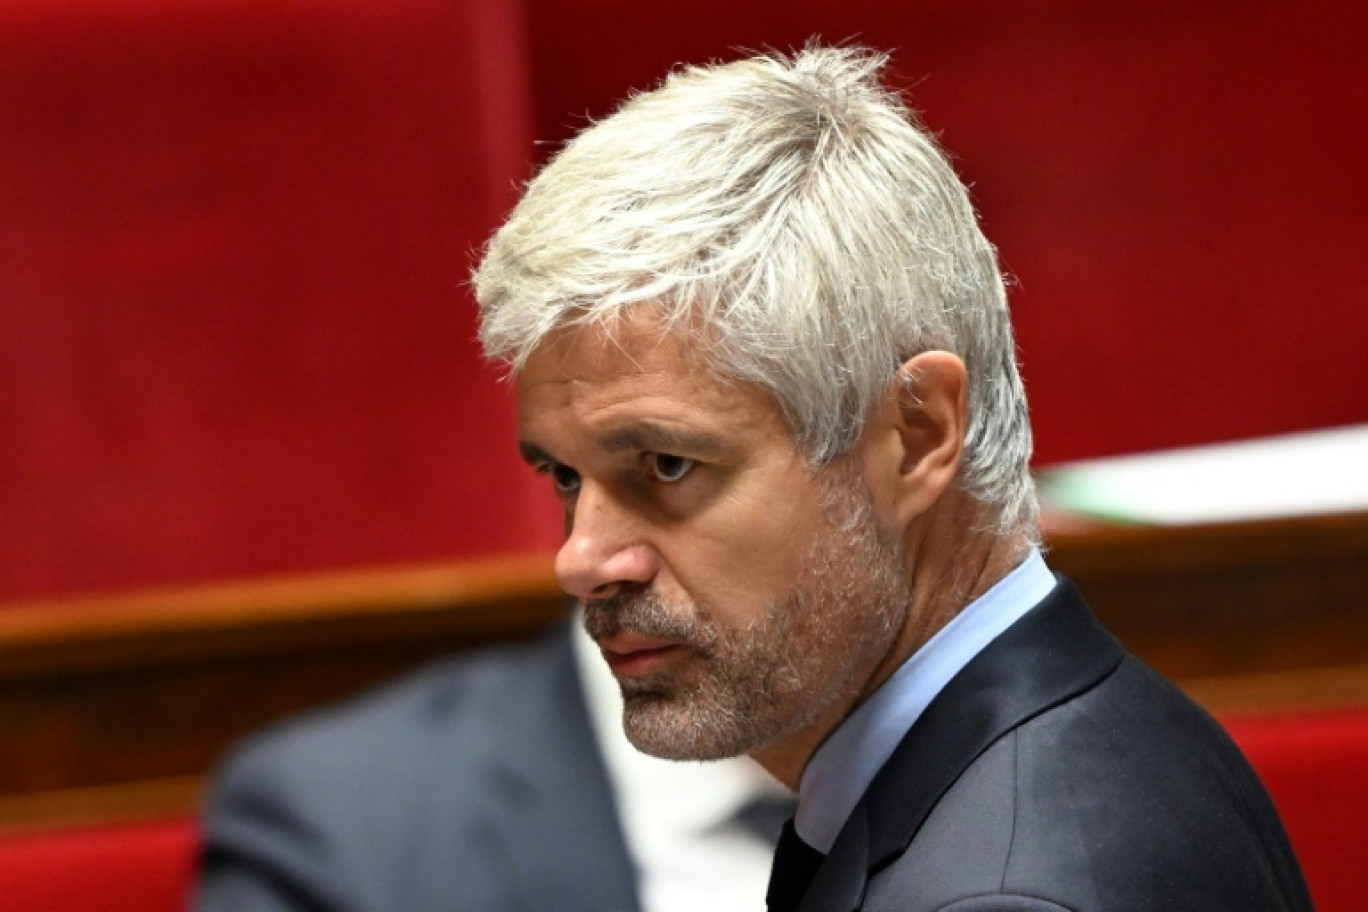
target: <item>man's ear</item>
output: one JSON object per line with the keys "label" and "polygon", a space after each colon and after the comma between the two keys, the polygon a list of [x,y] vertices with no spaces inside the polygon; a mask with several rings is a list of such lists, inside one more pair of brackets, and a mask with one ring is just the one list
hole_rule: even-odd
{"label": "man's ear", "polygon": [[904,530],[911,521],[927,511],[952,484],[959,468],[967,423],[967,373],[963,361],[952,353],[937,350],[918,354],[902,364],[866,430],[863,443],[865,476],[883,523]]}

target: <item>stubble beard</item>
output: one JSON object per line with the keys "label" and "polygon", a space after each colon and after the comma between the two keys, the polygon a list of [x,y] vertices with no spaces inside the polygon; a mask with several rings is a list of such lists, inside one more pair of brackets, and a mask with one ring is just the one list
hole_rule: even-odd
{"label": "stubble beard", "polygon": [[624,731],[632,744],[646,754],[673,760],[710,760],[747,754],[804,730],[858,698],[909,609],[913,594],[899,549],[881,537],[874,522],[869,495],[857,472],[834,466],[824,485],[824,529],[818,534],[799,579],[742,628],[729,628],[718,622],[710,606],[696,602],[672,606],[650,589],[632,590],[585,605],[585,627],[596,638],[626,631],[689,645],[691,652],[678,667],[621,680]]}

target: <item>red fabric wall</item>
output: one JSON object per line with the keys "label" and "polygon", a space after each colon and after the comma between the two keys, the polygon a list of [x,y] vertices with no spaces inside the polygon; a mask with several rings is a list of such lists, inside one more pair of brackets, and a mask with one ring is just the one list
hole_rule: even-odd
{"label": "red fabric wall", "polygon": [[523,548],[556,532],[535,509],[528,475],[516,458],[509,404],[473,343],[474,307],[464,286],[474,253],[510,205],[530,159],[530,112],[520,7],[512,0],[409,0],[383,4],[313,0],[5,5],[0,11],[0,598]]}
{"label": "red fabric wall", "polygon": [[497,223],[540,140],[559,141],[631,86],[649,86],[674,62],[734,55],[733,47],[794,46],[813,34],[895,48],[895,69],[974,185],[987,228],[1020,284],[1013,294],[1042,462],[1368,420],[1368,373],[1361,365],[1368,214],[1368,69],[1357,46],[1368,12],[1348,0],[1312,4],[951,0],[899,5],[870,0],[689,0],[668,4],[599,0],[591,8],[564,0],[359,0],[67,0],[0,7],[0,600],[203,578],[431,558],[550,545],[557,536],[549,502],[513,457],[510,407],[472,345],[473,312],[463,284],[475,249]]}

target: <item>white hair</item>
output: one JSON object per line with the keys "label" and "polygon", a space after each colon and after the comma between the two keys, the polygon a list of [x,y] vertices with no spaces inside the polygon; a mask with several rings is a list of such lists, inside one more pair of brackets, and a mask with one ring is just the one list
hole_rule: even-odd
{"label": "white hair", "polygon": [[994,249],[981,232],[966,189],[935,142],[898,97],[879,83],[885,56],[861,49],[812,47],[788,57],[775,55],[675,71],[654,91],[638,95],[573,140],[542,170],[490,245],[474,276],[484,350],[516,371],[548,334],[569,324],[611,323],[633,304],[660,305],[670,331],[697,333],[700,352],[719,375],[759,386],[776,398],[797,446],[815,469],[850,450],[904,360],[925,350],[947,350],[962,358],[968,370],[968,427],[958,484],[995,512],[997,532],[1035,535],[1036,503],[1029,469],[1031,434],[1002,279]]}

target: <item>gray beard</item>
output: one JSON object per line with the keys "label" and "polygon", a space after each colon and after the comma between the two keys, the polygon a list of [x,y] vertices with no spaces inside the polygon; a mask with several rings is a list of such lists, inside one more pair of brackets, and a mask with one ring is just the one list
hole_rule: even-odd
{"label": "gray beard", "polygon": [[874,523],[869,494],[853,470],[833,465],[824,507],[826,526],[810,551],[800,578],[743,627],[725,627],[705,603],[670,606],[652,589],[634,589],[585,604],[585,628],[596,638],[625,630],[689,645],[691,653],[664,671],[622,680],[625,735],[641,752],[670,760],[710,760],[746,754],[806,729],[841,708],[847,713],[888,651],[911,603],[912,592],[900,550],[881,538]]}

